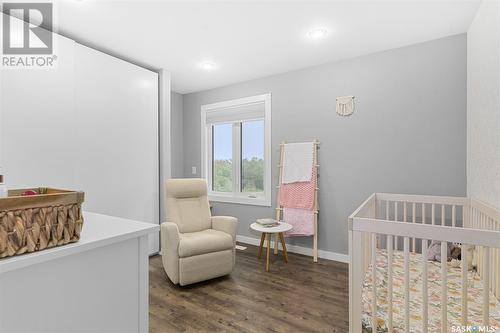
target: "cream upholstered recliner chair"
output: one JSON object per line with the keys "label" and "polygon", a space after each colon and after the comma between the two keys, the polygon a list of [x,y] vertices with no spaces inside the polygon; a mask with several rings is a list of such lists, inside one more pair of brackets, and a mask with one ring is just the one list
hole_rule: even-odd
{"label": "cream upholstered recliner chair", "polygon": [[237,218],[225,216],[211,216],[207,194],[207,184],[205,179],[171,179],[166,181],[166,198],[167,222],[161,223],[161,253],[164,268],[170,280],[175,284],[186,285],[229,274],[233,270],[235,262],[235,251]]}

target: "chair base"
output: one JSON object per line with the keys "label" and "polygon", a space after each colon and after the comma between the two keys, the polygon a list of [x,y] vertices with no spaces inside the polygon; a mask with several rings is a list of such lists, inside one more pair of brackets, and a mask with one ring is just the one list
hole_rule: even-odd
{"label": "chair base", "polygon": [[234,256],[235,254],[233,249],[221,251],[183,258],[179,258],[179,284],[183,286],[195,283],[230,274],[234,267]]}

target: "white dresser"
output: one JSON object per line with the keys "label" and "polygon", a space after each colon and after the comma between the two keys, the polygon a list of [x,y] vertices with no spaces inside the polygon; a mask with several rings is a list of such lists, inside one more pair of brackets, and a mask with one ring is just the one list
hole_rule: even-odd
{"label": "white dresser", "polygon": [[158,233],[160,226],[126,219],[92,213],[84,212],[85,221],[79,242],[34,253],[7,258],[0,259],[0,332],[148,332],[148,233]]}

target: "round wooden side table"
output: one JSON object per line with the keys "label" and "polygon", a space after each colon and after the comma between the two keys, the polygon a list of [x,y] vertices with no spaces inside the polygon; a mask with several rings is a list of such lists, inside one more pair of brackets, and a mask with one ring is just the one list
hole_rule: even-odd
{"label": "round wooden side table", "polygon": [[274,233],[276,235],[275,240],[279,237],[283,250],[283,257],[285,262],[288,262],[288,258],[287,253],[285,241],[283,233],[292,229],[292,225],[284,222],[279,222],[279,226],[266,227],[261,225],[257,223],[252,223],[250,226],[251,229],[262,233],[258,253],[258,258],[260,259],[262,254],[263,246],[267,234],[267,240],[266,271],[269,271],[270,261],[271,238]]}

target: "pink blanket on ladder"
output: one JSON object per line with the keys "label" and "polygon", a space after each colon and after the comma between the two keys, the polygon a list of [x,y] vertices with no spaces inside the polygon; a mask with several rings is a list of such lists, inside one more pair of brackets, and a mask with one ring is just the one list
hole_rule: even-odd
{"label": "pink blanket on ladder", "polygon": [[283,218],[284,222],[291,224],[293,227],[293,229],[285,233],[285,236],[309,236],[314,234],[314,212],[311,210],[291,208],[283,208]]}
{"label": "pink blanket on ladder", "polygon": [[316,169],[314,166],[313,168],[311,181],[307,182],[300,182],[285,184],[280,184],[279,193],[279,205],[283,207],[295,208],[299,208],[311,210],[314,208],[314,198],[316,186]]}

